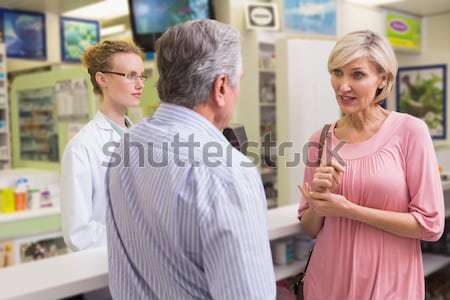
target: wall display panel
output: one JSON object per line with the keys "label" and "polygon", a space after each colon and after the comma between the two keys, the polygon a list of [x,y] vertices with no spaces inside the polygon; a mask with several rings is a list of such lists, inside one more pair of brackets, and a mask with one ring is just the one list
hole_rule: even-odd
{"label": "wall display panel", "polygon": [[447,91],[447,65],[438,65],[416,66],[399,68],[396,83],[397,84],[396,91],[396,110],[402,112],[410,114],[423,120],[427,125],[433,139],[446,139],[447,135],[446,103]]}
{"label": "wall display panel", "polygon": [[388,12],[386,16],[386,32],[387,38],[396,50],[403,50],[415,52],[420,52],[421,48],[422,30],[422,19],[418,17],[410,16],[403,14],[395,12]]}
{"label": "wall display panel", "polygon": [[155,0],[129,0],[130,14],[130,20],[132,27],[134,41],[147,52],[154,52],[155,42],[161,35],[165,31],[171,26],[191,20],[213,18],[213,12],[212,1],[208,0],[192,0],[188,1],[182,0],[167,0],[163,1]]}
{"label": "wall display panel", "polygon": [[284,29],[287,31],[310,34],[332,35],[333,36],[337,34],[337,0],[284,0]]}
{"label": "wall display panel", "polygon": [[99,21],[78,19],[63,17],[61,17],[60,22],[61,44],[61,57],[63,61],[72,62],[79,62],[86,48],[99,42],[100,38],[99,25]]}
{"label": "wall display panel", "polygon": [[45,15],[42,13],[13,10],[2,9],[1,13],[3,17],[3,31],[7,52],[7,56],[13,58],[44,60],[47,58],[46,43],[46,38]]}

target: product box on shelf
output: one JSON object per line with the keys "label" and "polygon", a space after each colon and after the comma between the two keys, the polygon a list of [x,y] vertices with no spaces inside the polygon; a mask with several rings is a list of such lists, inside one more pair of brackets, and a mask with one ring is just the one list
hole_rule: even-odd
{"label": "product box on shelf", "polygon": [[17,169],[13,170],[0,172],[0,213],[9,213],[55,206],[59,206],[59,187],[58,183],[59,177],[55,172],[49,172],[30,170],[21,170]]}
{"label": "product box on shelf", "polygon": [[15,250],[15,259],[17,263],[23,263],[47,258],[62,255],[68,253],[68,248],[65,243],[63,238],[60,233],[55,233],[49,234],[18,239],[14,240]]}
{"label": "product box on shelf", "polygon": [[271,246],[272,256],[274,264],[279,265],[284,265],[289,264],[296,260],[301,261],[306,261],[310,252],[315,243],[309,238],[303,235],[299,235],[297,236],[293,236],[277,240],[271,242]]}
{"label": "product box on shelf", "polygon": [[14,242],[12,241],[0,241],[0,269],[6,267],[11,266],[15,264],[14,249]]}

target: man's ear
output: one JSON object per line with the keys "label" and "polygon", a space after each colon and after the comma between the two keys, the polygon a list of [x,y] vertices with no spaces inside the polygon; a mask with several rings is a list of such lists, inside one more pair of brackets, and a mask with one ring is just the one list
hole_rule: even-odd
{"label": "man's ear", "polygon": [[219,75],[215,80],[213,84],[213,101],[220,107],[224,107],[226,103],[225,102],[225,95],[226,89],[228,85],[228,77],[225,75]]}
{"label": "man's ear", "polygon": [[95,77],[95,79],[97,83],[101,88],[105,88],[106,86],[106,78],[104,74],[100,72],[96,72]]}

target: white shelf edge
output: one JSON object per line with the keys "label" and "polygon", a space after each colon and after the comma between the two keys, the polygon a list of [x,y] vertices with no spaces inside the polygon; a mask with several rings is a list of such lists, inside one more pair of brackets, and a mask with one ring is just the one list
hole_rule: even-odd
{"label": "white shelf edge", "polygon": [[294,276],[300,273],[304,268],[306,264],[306,260],[301,261],[297,260],[294,260],[293,262],[287,265],[274,265],[276,281],[277,281]]}
{"label": "white shelf edge", "polygon": [[1,213],[0,216],[0,224],[5,223],[25,220],[37,218],[47,217],[49,216],[56,215],[60,214],[60,207],[49,207],[47,208],[43,208],[31,210],[27,210],[18,212],[10,213]]}
{"label": "white shelf edge", "polygon": [[439,255],[437,254],[424,253],[422,256],[424,268],[424,275],[425,277],[429,275],[450,264],[450,256]]}
{"label": "white shelf edge", "polygon": [[275,74],[276,72],[276,70],[275,69],[261,68],[260,67],[259,72],[266,73],[271,73]]}
{"label": "white shelf edge", "polygon": [[302,230],[299,222],[297,218],[297,213],[298,207],[297,203],[292,205],[284,206],[274,209],[268,210],[268,225],[269,239],[274,240],[288,236],[302,234]]}
{"label": "white shelf edge", "polygon": [[265,106],[267,107],[276,106],[276,103],[272,102],[260,102],[260,106]]}

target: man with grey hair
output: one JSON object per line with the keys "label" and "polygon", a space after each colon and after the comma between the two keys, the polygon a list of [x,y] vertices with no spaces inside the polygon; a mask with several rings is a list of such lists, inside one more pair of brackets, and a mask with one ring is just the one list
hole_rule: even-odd
{"label": "man with grey hair", "polygon": [[143,121],[130,130],[117,149],[117,155],[121,157],[120,163],[114,162],[109,168],[109,203],[107,211],[107,223],[110,289],[114,299],[274,299],[276,290],[266,222],[266,201],[260,177],[256,169],[245,156],[232,147],[220,131],[229,124],[238,97],[242,70],[239,33],[230,26],[211,20],[189,22],[172,27],[157,41],[156,54],[159,77],[157,88],[162,103],[154,116]]}

